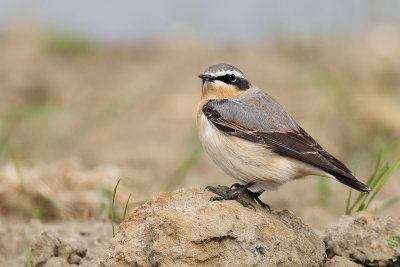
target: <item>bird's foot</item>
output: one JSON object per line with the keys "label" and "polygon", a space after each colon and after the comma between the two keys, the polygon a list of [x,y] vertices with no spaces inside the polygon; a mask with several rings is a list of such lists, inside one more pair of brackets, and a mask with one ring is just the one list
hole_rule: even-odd
{"label": "bird's foot", "polygon": [[272,213],[272,211],[269,205],[260,200],[259,197],[262,193],[258,192],[253,192],[249,190],[248,190],[249,191],[248,193],[254,201],[255,200],[262,208],[267,209],[268,209],[269,213]]}
{"label": "bird's foot", "polygon": [[272,211],[269,205],[260,200],[259,197],[264,191],[254,192],[248,189],[250,187],[255,184],[253,183],[249,183],[245,185],[239,184],[240,183],[235,183],[230,186],[230,189],[239,189],[243,190],[240,192],[246,192],[251,198],[253,200],[259,204],[262,208],[268,209],[271,214]]}
{"label": "bird's foot", "polygon": [[229,190],[223,191],[211,186],[208,186],[204,189],[211,191],[220,196],[211,197],[210,200],[212,201],[231,200],[235,200],[245,207],[250,207],[254,209],[255,212],[256,210],[255,206],[251,203],[239,198],[240,194],[248,188],[249,186],[243,190],[244,186],[235,190]]}

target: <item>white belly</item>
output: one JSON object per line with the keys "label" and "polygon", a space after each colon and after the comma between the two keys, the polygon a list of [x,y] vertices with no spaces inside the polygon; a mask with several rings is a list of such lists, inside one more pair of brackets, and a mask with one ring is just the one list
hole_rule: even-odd
{"label": "white belly", "polygon": [[255,182],[256,184],[251,188],[254,190],[272,190],[276,189],[281,185],[291,180],[303,177],[310,174],[332,177],[332,176],[317,168],[310,165],[288,157],[284,157],[277,154],[268,149],[264,146],[236,137],[223,134],[213,125],[208,120],[202,113],[198,122],[199,138],[206,152],[217,165],[226,173],[237,179],[243,183]]}

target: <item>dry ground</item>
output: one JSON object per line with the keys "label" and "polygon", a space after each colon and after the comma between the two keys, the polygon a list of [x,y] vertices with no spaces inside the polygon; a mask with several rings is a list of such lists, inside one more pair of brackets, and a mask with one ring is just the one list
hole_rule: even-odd
{"label": "dry ground", "polygon": [[[400,153],[400,32],[393,29],[376,29],[349,40],[330,43],[302,44],[279,42],[273,45],[261,45],[253,47],[231,47],[210,45],[194,40],[170,40],[156,43],[104,46],[97,46],[73,36],[49,35],[41,32],[10,29],[1,33],[0,40],[0,210],[2,224],[20,224],[32,217],[37,208],[46,222],[97,219],[104,217],[104,210],[99,207],[108,200],[100,192],[106,190],[110,193],[117,180],[121,179],[116,205],[120,212],[129,194],[132,193],[130,208],[162,191],[183,187],[203,187],[207,185],[230,184],[235,182],[212,164],[210,159],[199,150],[195,127],[195,108],[200,95],[200,82],[197,77],[208,65],[224,62],[238,66],[254,84],[262,88],[279,100],[293,116],[322,146],[345,162],[365,182],[371,172],[379,150],[384,149],[384,159],[392,163]],[[348,188],[332,181],[311,177],[285,186],[278,191],[265,193],[262,199],[276,209],[288,208],[317,230],[332,224],[344,210]],[[399,171],[389,181],[375,201],[373,208],[398,195],[400,176]],[[398,216],[398,203],[381,213]]]}

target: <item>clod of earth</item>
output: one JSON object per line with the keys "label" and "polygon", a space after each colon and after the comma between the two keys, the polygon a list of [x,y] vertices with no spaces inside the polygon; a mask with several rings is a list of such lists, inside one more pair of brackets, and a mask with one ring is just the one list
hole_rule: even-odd
{"label": "clod of earth", "polygon": [[29,249],[31,262],[33,267],[70,267],[74,266],[87,267],[95,266],[99,259],[105,252],[110,243],[111,234],[110,231],[110,223],[107,221],[73,221],[45,223],[33,220],[23,225],[22,224],[10,225],[1,225],[0,230],[0,266],[27,266],[26,260],[23,249],[24,243],[23,235],[26,234],[27,243]]}
{"label": "clod of earth", "polygon": [[256,205],[257,211],[244,207],[236,201],[210,201],[213,193],[198,189],[183,189],[170,193],[164,193],[134,210],[120,226],[116,235],[99,266],[184,266],[188,265],[209,266],[321,266],[326,258],[324,243],[311,229],[288,211],[273,211],[272,214]]}
{"label": "clod of earth", "polygon": [[396,259],[400,260],[400,255],[392,248],[388,245],[388,238],[392,236],[400,236],[400,218],[386,217],[384,218],[378,217],[371,213],[365,212],[360,212],[350,216],[342,216],[336,224],[325,230],[324,242],[326,242],[328,257],[332,257],[336,255],[351,259],[360,263],[370,263],[376,266],[391,266]]}

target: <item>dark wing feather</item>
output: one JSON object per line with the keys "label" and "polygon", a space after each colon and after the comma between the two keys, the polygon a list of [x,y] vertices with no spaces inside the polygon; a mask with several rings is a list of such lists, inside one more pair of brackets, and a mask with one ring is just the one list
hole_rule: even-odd
{"label": "dark wing feather", "polygon": [[369,188],[360,182],[352,175],[350,170],[341,162],[322,148],[306,131],[297,125],[297,130],[293,129],[289,129],[285,131],[272,131],[253,129],[245,125],[240,125],[233,120],[222,116],[215,107],[217,101],[221,104],[229,100],[212,100],[203,106],[203,113],[213,125],[226,134],[239,137],[253,142],[266,145],[276,153],[285,156],[291,157],[298,160],[318,167],[333,175],[341,182],[360,191],[369,192]]}

